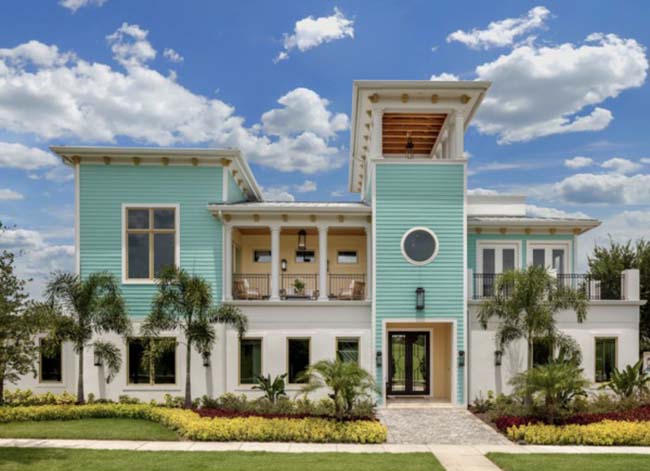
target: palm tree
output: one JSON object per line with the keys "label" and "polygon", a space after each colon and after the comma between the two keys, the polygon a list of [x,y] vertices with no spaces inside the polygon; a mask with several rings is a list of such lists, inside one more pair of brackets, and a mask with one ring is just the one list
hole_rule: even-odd
{"label": "palm tree", "polygon": [[376,388],[373,376],[353,361],[343,361],[338,360],[322,360],[309,367],[304,375],[309,381],[302,389],[306,393],[326,387],[332,391],[329,395],[335,405],[336,418],[341,419],[350,415],[353,407],[358,400],[364,398],[369,398]]}
{"label": "palm tree", "polygon": [[121,367],[121,355],[118,347],[111,342],[98,340],[91,343],[93,334],[116,333],[125,337],[131,332],[131,325],[124,301],[119,288],[119,284],[112,273],[94,273],[83,279],[78,275],[67,273],[56,273],[46,287],[46,295],[50,309],[50,331],[46,345],[57,346],[66,341],[71,341],[78,356],[78,369],[77,400],[80,404],[85,402],[83,377],[84,369],[84,348],[92,346],[96,357],[107,367],[107,383],[115,376]]}
{"label": "palm tree", "polygon": [[[528,359],[528,369],[533,368],[534,341],[542,341],[553,347],[565,356],[579,357],[575,342],[557,330],[555,316],[560,310],[573,309],[576,314],[577,321],[581,323],[585,320],[587,311],[587,301],[584,292],[565,286],[549,274],[545,268],[532,266],[522,271],[509,271],[498,276],[495,285],[494,296],[481,304],[478,315],[479,321],[485,330],[490,319],[496,318],[500,321],[496,333],[497,349],[501,351],[510,343],[523,338],[527,341]],[[549,348],[549,361],[553,359],[553,348]]]}
{"label": "palm tree", "polygon": [[229,305],[213,306],[213,301],[211,288],[208,282],[199,276],[191,275],[185,270],[171,266],[166,268],[161,272],[158,284],[158,291],[153,300],[151,312],[143,324],[142,332],[145,336],[157,337],[162,331],[180,329],[184,335],[186,347],[186,376],[184,408],[190,408],[192,404],[191,387],[191,354],[193,346],[201,355],[209,355],[213,347],[216,337],[214,324],[219,323],[232,325],[237,328],[240,337],[245,333],[247,325],[247,319],[237,307]]}

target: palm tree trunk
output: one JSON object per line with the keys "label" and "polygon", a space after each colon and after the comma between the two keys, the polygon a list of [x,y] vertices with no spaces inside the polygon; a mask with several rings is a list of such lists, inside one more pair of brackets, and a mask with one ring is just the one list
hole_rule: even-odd
{"label": "palm tree trunk", "polygon": [[192,407],[191,386],[191,345],[188,341],[186,351],[186,372],[185,393],[184,408],[188,409]]}
{"label": "palm tree trunk", "polygon": [[4,404],[4,378],[2,377],[0,377],[0,406]]}
{"label": "palm tree trunk", "polygon": [[528,350],[527,369],[531,370],[533,367],[534,345],[534,344],[533,340],[531,336],[529,336],[528,339]]}
{"label": "palm tree trunk", "polygon": [[85,403],[84,390],[84,382],[83,378],[84,362],[84,350],[82,345],[79,349],[78,370],[78,374],[77,397],[77,402],[81,404]]}

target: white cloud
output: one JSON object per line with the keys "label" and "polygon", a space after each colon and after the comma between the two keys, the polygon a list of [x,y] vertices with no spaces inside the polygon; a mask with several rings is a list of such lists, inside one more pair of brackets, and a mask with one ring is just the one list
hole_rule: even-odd
{"label": "white cloud", "polygon": [[337,189],[339,190],[335,190],[330,193],[330,196],[334,198],[340,198],[344,196],[345,195],[345,191],[341,189]]}
{"label": "white cloud", "polygon": [[115,32],[106,37],[116,60],[121,63],[124,67],[140,66],[156,57],[156,51],[147,39],[148,31],[143,29],[138,25],[134,25],[124,22]]}
{"label": "white cloud", "polygon": [[645,82],[648,66],[644,47],[633,39],[625,39],[613,34],[591,34],[580,46],[568,43],[555,46],[540,46],[529,44],[516,46],[512,51],[476,68],[477,79],[492,81],[492,85],[474,122],[481,133],[498,136],[499,144],[526,141],[544,136],[572,132],[603,130],[613,119],[612,112],[598,105],[628,89],[641,86]]}
{"label": "white cloud", "polygon": [[501,171],[500,172],[512,170],[520,170],[534,168],[539,166],[539,164],[517,163],[494,162],[490,162],[482,165],[478,165],[474,167],[470,167],[468,171],[468,175],[475,175],[480,173]]}
{"label": "white cloud", "polygon": [[62,183],[74,180],[74,175],[72,169],[64,165],[60,165],[48,171],[43,175],[46,180],[58,183]]}
{"label": "white cloud", "polygon": [[100,7],[109,0],[60,0],[59,5],[72,11],[74,14],[79,8],[91,5],[95,5]]}
{"label": "white cloud", "polygon": [[20,200],[24,199],[24,195],[13,190],[5,188],[0,188],[0,201],[11,201]]}
{"label": "white cloud", "polygon": [[473,189],[468,189],[467,192],[468,195],[497,195],[498,193],[497,191],[489,189],[479,188],[475,188]]}
{"label": "white cloud", "polygon": [[543,26],[545,21],[550,15],[550,11],[542,5],[531,9],[525,16],[514,18],[509,18],[498,21],[491,22],[486,29],[479,29],[475,28],[468,32],[459,30],[447,36],[447,42],[455,41],[460,42],[473,49],[487,49],[493,47],[501,47],[513,44],[515,38]]}
{"label": "white cloud", "polygon": [[565,166],[572,169],[576,169],[581,168],[592,165],[594,162],[592,158],[580,156],[577,156],[570,159],[566,159],[564,162]]}
{"label": "white cloud", "polygon": [[296,88],[282,97],[277,101],[284,107],[265,112],[262,116],[262,125],[265,132],[272,135],[284,136],[303,131],[308,131],[322,137],[333,137],[336,133],[347,129],[349,124],[347,115],[341,113],[333,115],[327,108],[329,102],[310,89],[304,88]]}
{"label": "white cloud", "polygon": [[455,74],[443,72],[442,74],[436,75],[435,74],[431,75],[430,80],[433,81],[455,81],[459,80],[459,76],[455,75]]}
{"label": "white cloud", "polygon": [[166,58],[170,61],[176,63],[182,62],[185,59],[178,52],[173,49],[169,48],[165,48],[167,49],[164,49],[163,56]]}
{"label": "white cloud", "polygon": [[585,219],[590,218],[585,213],[577,211],[578,212],[569,212],[562,210],[554,208],[535,206],[537,205],[526,205],[526,212],[529,217],[546,218],[566,218]]}
{"label": "white cloud", "polygon": [[650,174],[639,174],[631,176],[617,173],[600,174],[582,173],[570,176],[555,184],[547,185],[534,189],[537,196],[544,199],[554,199],[576,204],[610,204],[614,205],[627,204],[647,204],[650,199]]}
{"label": "white cloud", "polygon": [[58,164],[59,160],[52,154],[37,148],[29,147],[19,143],[14,143],[0,142],[0,167],[30,170],[53,166]]}
{"label": "white cloud", "polygon": [[0,128],[10,132],[34,135],[44,140],[69,139],[95,144],[116,142],[120,136],[144,143],[164,146],[186,144],[239,148],[251,161],[283,171],[300,171],[308,174],[340,167],[345,163],[345,149],[330,144],[336,133],[348,127],[347,115],[328,112],[329,102],[311,90],[300,88],[286,94],[280,101],[282,106],[265,115],[266,127],[273,135],[264,134],[264,123],[245,126],[243,117],[236,115],[234,107],[222,101],[194,93],[174,80],[149,67],[147,61],[155,56],[155,52],[147,40],[147,32],[135,25],[124,24],[111,37],[109,42],[117,60],[126,67],[122,72],[106,64],[86,62],[69,53],[62,53],[55,47],[33,42],[0,52]]}
{"label": "white cloud", "polygon": [[72,271],[74,263],[74,247],[70,245],[51,244],[46,237],[38,231],[22,229],[8,229],[0,232],[0,250],[5,249],[13,251],[16,255],[16,266],[18,275],[24,279],[32,279],[26,287],[31,297],[40,298],[50,273],[57,271]]}
{"label": "white cloud", "polygon": [[292,35],[285,34],[284,39],[284,50],[279,53],[274,62],[282,61],[288,58],[291,50],[296,49],[302,52],[309,50],[322,44],[347,37],[354,38],[354,21],[345,17],[343,13],[336,7],[332,16],[315,18],[311,16],[298,20],[295,24],[294,31]]}
{"label": "white cloud", "polygon": [[273,187],[261,187],[264,199],[268,201],[282,201],[291,202],[295,201],[294,195],[289,192],[289,187],[285,185]]}
{"label": "white cloud", "polygon": [[650,158],[641,158],[640,161],[641,163],[646,165],[650,165]]}
{"label": "white cloud", "polygon": [[642,165],[627,159],[615,157],[603,162],[601,166],[606,169],[610,170],[617,173],[626,174],[633,173],[642,168]]}
{"label": "white cloud", "polygon": [[311,180],[306,180],[302,183],[297,185],[295,185],[295,190],[300,193],[302,193],[313,192],[317,190],[317,183]]}

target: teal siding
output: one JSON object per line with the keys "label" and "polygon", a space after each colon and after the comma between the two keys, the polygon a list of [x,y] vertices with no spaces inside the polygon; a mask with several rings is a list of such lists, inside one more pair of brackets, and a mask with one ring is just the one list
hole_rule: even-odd
{"label": "teal siding", "polygon": [[234,178],[230,172],[228,172],[228,203],[233,203],[245,201],[246,197],[242,191],[237,184]]}
{"label": "teal siding", "polygon": [[[457,350],[464,350],[464,316],[465,302],[463,289],[464,277],[463,215],[464,207],[464,167],[462,163],[433,165],[399,164],[377,165],[375,188],[376,262],[376,349],[381,350],[384,337],[383,324],[384,319],[400,319],[420,321],[438,318],[456,319],[457,325]],[[415,226],[424,226],[435,232],[439,241],[439,254],[433,262],[424,266],[415,266],[406,261],[401,252],[401,239],[405,232]],[[464,402],[464,368],[457,368],[457,402]],[[418,286],[425,289],[425,308],[422,312],[415,309],[415,291]],[[382,369],[377,368],[377,377],[381,387]]]}
{"label": "teal siding", "polygon": [[[107,270],[122,278],[122,203],[176,204],[180,205],[180,263],[182,267],[207,279],[212,286],[215,300],[221,299],[222,234],[221,223],[207,211],[207,203],[222,200],[222,167],[100,165],[82,164],[80,168],[80,245],[81,275],[85,276],[93,272]],[[139,317],[147,315],[155,289],[154,285],[127,285],[122,285],[130,316]]]}
{"label": "teal siding", "polygon": [[[467,253],[467,267],[477,273],[481,272],[476,268],[477,258],[477,242],[483,240],[514,241],[521,241],[520,267],[527,267],[527,243],[540,241],[549,242],[564,242],[569,241],[571,244],[571,250],[574,255],[576,250],[574,240],[574,236],[569,234],[556,234],[554,235],[546,234],[484,234],[469,233],[467,238],[468,242]],[[572,256],[569,261],[571,272],[575,272],[574,257]]]}

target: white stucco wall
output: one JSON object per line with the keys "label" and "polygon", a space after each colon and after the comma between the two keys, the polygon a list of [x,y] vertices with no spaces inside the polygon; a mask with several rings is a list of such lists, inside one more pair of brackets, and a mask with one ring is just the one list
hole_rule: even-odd
{"label": "white stucco wall", "polygon": [[[246,337],[262,338],[262,374],[274,375],[285,373],[287,368],[287,337],[311,337],[311,363],[324,359],[334,359],[337,337],[358,337],[360,341],[360,361],[362,366],[370,372],[374,366],[371,350],[371,313],[369,303],[296,303],[242,302],[239,307],[248,318],[249,326]],[[92,393],[98,398],[117,399],[119,395],[125,394],[145,400],[162,400],[165,394],[180,396],[184,394],[186,352],[182,337],[171,332],[162,335],[177,336],[178,343],[176,354],[176,385],[157,385],[127,384],[126,346],[123,339],[114,335],[104,335],[104,339],[113,341],[120,347],[123,361],[121,370],[111,383],[106,384],[103,368],[94,366],[92,348],[86,349],[84,374],[85,394]],[[237,333],[234,329],[217,326],[217,339],[212,354],[210,367],[204,367],[201,356],[194,350],[192,354],[192,396],[196,398],[206,394],[215,398],[227,391],[255,396],[260,394],[249,387],[238,385],[238,343]],[[29,389],[38,393],[50,391],[58,393],[65,391],[76,393],[77,375],[77,358],[70,345],[65,345],[63,353],[63,380],[61,384],[41,383],[31,375],[26,376],[16,385],[8,385],[8,389]],[[300,386],[288,386],[287,391],[291,397],[300,391]],[[139,323],[135,322],[134,333],[138,331]]]}
{"label": "white stucco wall", "polygon": [[[599,337],[617,337],[617,367],[620,369],[639,360],[639,303],[620,301],[592,301],[590,305],[586,321],[577,324],[574,311],[563,311],[558,314],[558,327],[577,341],[582,351],[584,374],[589,380],[594,381],[595,371],[595,339]],[[491,321],[486,331],[481,327],[477,319],[479,302],[471,302],[469,306],[470,328],[469,349],[469,398],[470,402],[480,395],[485,398],[489,390],[498,393],[508,393],[512,390],[508,383],[515,374],[524,370],[527,363],[527,350],[524,340],[514,343],[504,352],[501,366],[496,368],[494,361],[496,321]]]}

